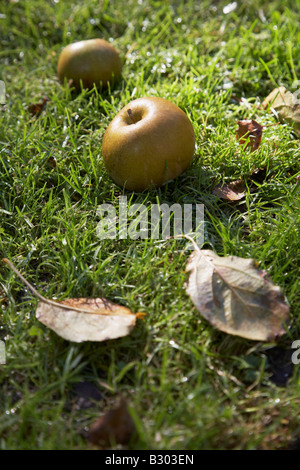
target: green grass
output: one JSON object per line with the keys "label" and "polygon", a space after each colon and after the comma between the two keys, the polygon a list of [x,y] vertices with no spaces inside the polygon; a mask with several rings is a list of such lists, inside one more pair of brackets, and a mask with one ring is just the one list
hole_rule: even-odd
{"label": "green grass", "polygon": [[[84,432],[96,418],[122,394],[127,398],[138,429],[138,438],[128,449],[283,449],[291,447],[299,435],[299,366],[291,367],[292,342],[299,338],[300,297],[299,290],[300,242],[299,144],[288,125],[270,126],[264,130],[261,148],[252,154],[239,148],[235,138],[236,120],[253,118],[264,125],[275,124],[274,117],[258,107],[275,86],[282,84],[290,89],[295,79],[299,79],[300,34],[298,24],[300,1],[274,2],[245,1],[232,12],[225,15],[222,9],[229,2],[157,1],[33,1],[2,2],[0,9],[0,79],[6,83],[7,103],[0,110],[0,256],[10,258],[26,278],[49,298],[104,296],[136,311],[145,311],[147,315],[127,337],[102,343],[70,344],[39,323],[35,316],[36,301],[6,265],[0,266],[0,339],[5,340],[7,360],[0,368],[0,449],[88,449]],[[130,203],[199,203],[205,206],[205,246],[221,255],[235,255],[255,258],[283,290],[291,306],[290,329],[277,346],[249,341],[217,331],[200,316],[185,293],[187,253],[182,251],[184,241],[126,240],[98,240],[96,229],[98,223],[97,208],[101,203],[113,203],[117,208],[120,195],[126,195]],[[141,194],[126,193],[112,182],[104,168],[101,156],[101,141],[107,125],[118,111],[132,99],[147,95],[164,97],[174,102],[188,114],[195,129],[197,146],[192,166],[180,177],[162,188]],[[123,79],[114,89],[101,92],[96,89],[73,96],[56,79],[56,65],[61,48],[71,42],[99,36],[112,42],[124,59]],[[248,178],[256,168],[266,168],[266,177],[245,199],[233,204],[221,200],[211,193],[216,183]],[[93,383],[103,395],[100,404],[84,409],[76,405],[74,386],[81,381]],[[26,107],[46,95],[50,98],[45,112],[37,119],[30,116]],[[287,367],[288,381],[280,385],[271,376]],[[232,95],[246,98],[251,105],[249,109],[233,99]]]}

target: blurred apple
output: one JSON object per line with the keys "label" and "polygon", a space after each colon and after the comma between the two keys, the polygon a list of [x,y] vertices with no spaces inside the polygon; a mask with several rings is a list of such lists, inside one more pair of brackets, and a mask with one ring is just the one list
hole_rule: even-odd
{"label": "blurred apple", "polygon": [[129,190],[139,192],[154,187],[163,185],[164,183],[177,177],[191,164],[195,147],[195,136],[193,126],[187,115],[173,103],[165,99],[154,97],[147,97],[134,100],[124,107],[112,120],[105,132],[102,145],[102,155],[106,169],[115,183]]}
{"label": "blurred apple", "polygon": [[99,85],[101,81],[103,86],[107,86],[108,82],[113,82],[121,77],[122,67],[122,63],[119,55],[115,48],[106,41],[102,39],[89,39],[70,44],[63,49],[59,57],[57,69],[59,80],[63,83],[65,79],[72,80],[72,84],[77,90],[81,89],[80,81],[82,81],[83,88],[92,88],[94,84]]}

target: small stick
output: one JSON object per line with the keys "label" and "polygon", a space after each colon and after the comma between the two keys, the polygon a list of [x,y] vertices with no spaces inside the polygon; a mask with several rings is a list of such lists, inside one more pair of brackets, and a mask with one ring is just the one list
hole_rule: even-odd
{"label": "small stick", "polygon": [[39,298],[42,302],[46,302],[49,300],[45,298],[29,283],[17,269],[13,264],[11,261],[6,258],[3,258],[2,261],[6,263],[15,273],[23,282],[35,296]]}
{"label": "small stick", "polygon": [[[70,310],[78,311],[82,313],[90,313],[99,314],[98,312],[92,309],[76,307],[72,306],[56,301],[43,297],[24,277],[17,269],[9,259],[3,257],[2,261],[7,264],[24,283],[29,289],[40,301],[63,309]],[[127,315],[131,314],[136,316],[138,318],[142,318],[143,314],[141,311],[136,314],[132,313],[126,313],[114,312],[113,316],[114,315]],[[111,315],[111,313],[107,312],[101,311],[100,315]]]}

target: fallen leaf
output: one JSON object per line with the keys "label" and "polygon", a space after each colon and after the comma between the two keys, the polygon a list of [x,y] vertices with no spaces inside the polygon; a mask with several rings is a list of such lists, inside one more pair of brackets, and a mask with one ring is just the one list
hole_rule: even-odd
{"label": "fallen leaf", "polygon": [[242,258],[235,256],[221,257],[211,250],[202,250],[197,247],[190,257],[187,266],[187,270],[190,274],[186,290],[199,312],[215,327],[224,332],[253,340],[264,341],[271,341],[276,340],[286,332],[285,328],[289,314],[289,307],[280,288],[274,285],[265,272],[258,269],[254,260]]}
{"label": "fallen leaf", "polygon": [[242,146],[247,142],[247,147],[250,147],[251,152],[259,148],[261,141],[263,128],[260,124],[253,120],[239,120],[237,123],[239,127],[236,132],[236,138]]}
{"label": "fallen leaf", "polygon": [[267,173],[267,168],[256,168],[247,177],[247,187],[244,181],[238,180],[231,182],[227,184],[221,183],[218,184],[213,188],[212,193],[222,199],[230,201],[237,201],[243,199],[247,192],[247,188],[248,186],[250,193],[254,193],[257,188],[257,186],[261,185],[265,181]]}
{"label": "fallen leaf", "polygon": [[55,157],[53,156],[49,156],[47,163],[50,167],[55,168],[57,167],[57,161]]}
{"label": "fallen leaf", "polygon": [[49,98],[48,97],[44,97],[41,103],[31,104],[27,107],[27,109],[32,116],[36,116],[36,117],[40,116],[43,111],[46,107],[46,105],[49,100]]}
{"label": "fallen leaf", "polygon": [[54,303],[44,302],[39,302],[36,311],[36,316],[39,321],[54,331],[64,339],[75,342],[92,341],[104,341],[109,339],[113,339],[128,335],[134,327],[136,323],[136,315],[131,312],[128,308],[121,306],[102,298],[77,298]]}
{"label": "fallen leaf", "polygon": [[221,198],[227,200],[232,201],[236,201],[241,199],[245,196],[246,192],[246,187],[244,182],[240,180],[238,180],[228,184],[224,184],[220,183],[213,189],[212,193]]}
{"label": "fallen leaf", "polygon": [[300,137],[300,102],[297,96],[297,93],[292,93],[284,87],[280,87],[274,89],[265,99],[262,104],[262,108],[266,109],[270,106],[270,109],[278,118],[281,123],[286,123],[293,127],[294,130],[298,137]]}
{"label": "fallen leaf", "polygon": [[134,327],[136,323],[136,318],[141,318],[144,314],[140,312],[135,314],[126,307],[116,304],[104,298],[78,298],[68,299],[61,301],[55,301],[44,297],[25,279],[8,259],[3,259],[20,278],[40,301],[36,310],[36,316],[39,321],[54,331],[64,339],[75,342],[92,341],[104,341],[109,339],[113,339],[128,335]]}
{"label": "fallen leaf", "polygon": [[108,411],[91,425],[88,434],[88,440],[93,444],[103,448],[117,444],[125,445],[129,443],[136,431],[136,427],[128,409],[127,403],[124,398],[121,398],[119,405],[114,409]]}

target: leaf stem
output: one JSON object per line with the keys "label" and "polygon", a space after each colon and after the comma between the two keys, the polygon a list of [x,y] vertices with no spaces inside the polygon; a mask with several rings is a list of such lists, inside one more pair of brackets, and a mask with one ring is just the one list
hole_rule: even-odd
{"label": "leaf stem", "polygon": [[200,253],[201,251],[200,249],[192,237],[188,236],[190,235],[180,234],[182,235],[178,235],[174,238],[185,238],[191,242],[195,250],[196,251]]}
{"label": "leaf stem", "polygon": [[31,285],[17,269],[13,264],[11,261],[6,258],[3,258],[2,261],[8,265],[23,282],[35,296],[39,298],[41,301],[46,302],[49,300],[45,298]]}
{"label": "leaf stem", "polygon": [[[8,265],[23,282],[34,295],[42,302],[61,308],[68,310],[72,310],[81,312],[83,313],[98,314],[100,313],[91,309],[72,306],[63,303],[59,301],[55,301],[44,297],[32,286],[18,270],[8,258],[3,258],[2,261]],[[127,313],[114,312],[114,315],[133,315],[138,318],[142,318],[144,314],[141,312],[134,314],[133,312]],[[108,310],[107,312],[101,311],[100,315],[111,315],[111,312]]]}

